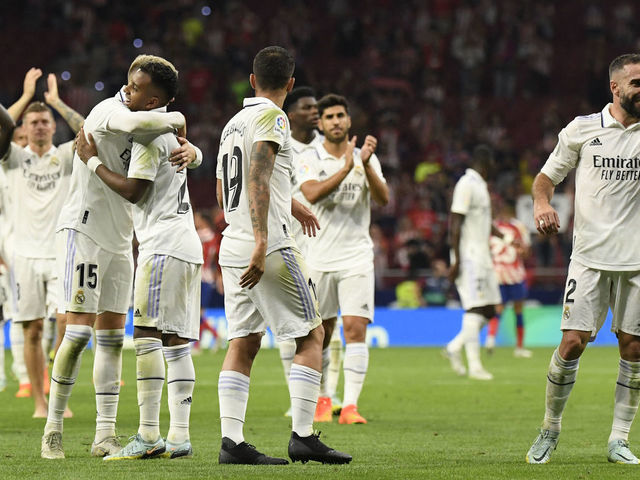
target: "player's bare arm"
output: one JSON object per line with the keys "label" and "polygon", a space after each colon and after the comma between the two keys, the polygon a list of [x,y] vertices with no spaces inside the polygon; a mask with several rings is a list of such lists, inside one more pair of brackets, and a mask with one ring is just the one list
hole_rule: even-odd
{"label": "player's bare arm", "polygon": [[0,103],[0,158],[4,157],[8,150],[11,142],[12,135],[16,125],[14,120],[6,109]]}
{"label": "player's bare arm", "polygon": [[552,181],[543,173],[539,173],[534,180],[532,188],[532,194],[534,202],[534,220],[537,230],[544,235],[551,235],[557,233],[560,227],[558,214],[555,209],[551,206],[550,202],[554,192],[555,188]]}
{"label": "player's bare arm", "polygon": [[[112,171],[103,164],[99,164],[95,170],[96,175],[112,190],[127,200],[132,203],[137,203],[143,196],[152,182],[148,180],[133,178],[128,178]],[[78,155],[85,164],[93,157],[98,157],[97,147],[91,134],[86,137],[83,129],[81,128],[76,138],[76,147]]]}
{"label": "player's bare arm", "polygon": [[17,101],[8,108],[8,112],[15,122],[17,121],[34,96],[36,87],[36,81],[42,76],[42,72],[40,69],[32,67],[26,73],[23,84],[23,93],[19,100]]}
{"label": "player's bare arm", "polygon": [[299,221],[302,227],[303,234],[312,237],[316,237],[316,231],[320,229],[320,225],[316,217],[310,209],[295,199],[292,199],[291,212],[294,218]]}
{"label": "player's bare arm", "polygon": [[84,117],[63,102],[59,96],[57,81],[55,74],[51,73],[47,77],[48,90],[44,94],[45,102],[57,111],[67,123],[75,135],[84,124]]}
{"label": "player's bare arm", "polygon": [[371,196],[378,205],[386,205],[389,201],[389,191],[388,187],[377,174],[369,162],[371,157],[375,151],[377,146],[377,139],[371,135],[367,135],[366,137],[360,153],[363,164],[371,192]]}
{"label": "player's bare arm", "polygon": [[449,272],[448,277],[451,282],[455,281],[459,274],[460,264],[460,248],[461,228],[464,221],[464,215],[452,212],[450,218],[450,226],[449,230],[450,234],[450,244],[454,253],[454,257]]}
{"label": "player's bare arm", "polygon": [[337,172],[325,180],[321,181],[315,180],[309,180],[300,185],[300,189],[307,200],[312,204],[314,204],[323,199],[335,191],[351,170],[354,164],[353,157],[353,152],[357,138],[355,135],[348,143],[345,155],[345,165]]}
{"label": "player's bare arm", "polygon": [[202,162],[202,153],[195,146],[188,142],[186,138],[178,136],[177,139],[180,146],[171,152],[169,160],[173,166],[178,166],[177,172],[179,172],[186,168],[192,169],[198,167]]}
{"label": "player's bare arm", "polygon": [[264,272],[266,252],[268,240],[268,213],[270,198],[270,188],[269,183],[273,169],[278,146],[272,142],[259,141],[255,143],[250,159],[248,186],[249,204],[250,215],[256,244],[252,253],[249,265],[240,278],[240,286],[251,289],[259,282]]}
{"label": "player's bare arm", "polygon": [[216,198],[218,206],[222,209],[225,207],[223,207],[222,188],[222,183],[221,179],[217,179],[216,184]]}

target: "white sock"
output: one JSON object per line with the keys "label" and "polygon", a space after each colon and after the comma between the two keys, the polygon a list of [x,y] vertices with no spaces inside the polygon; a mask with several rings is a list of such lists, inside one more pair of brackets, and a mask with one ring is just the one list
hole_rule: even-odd
{"label": "white sock", "polygon": [[462,332],[464,339],[464,344],[468,363],[469,371],[474,371],[483,370],[480,358],[480,353],[479,334],[482,327],[486,321],[485,317],[479,314],[465,312],[463,316],[462,325]]}
{"label": "white sock", "polygon": [[244,441],[243,428],[248,400],[250,377],[235,371],[229,370],[222,370],[219,376],[218,390],[221,422],[221,437],[226,437],[238,444]]}
{"label": "white sock", "polygon": [[339,329],[336,325],[329,347],[330,351],[330,362],[327,374],[327,379],[326,383],[327,395],[333,398],[336,393],[340,375],[343,352],[343,346],[339,333],[336,338],[335,331]]}
{"label": "white sock", "polygon": [[297,347],[294,338],[289,340],[284,340],[278,343],[280,357],[283,367],[286,382],[288,383],[291,368]]}
{"label": "white sock", "polygon": [[320,388],[320,397],[329,397],[328,388],[328,374],[331,357],[330,347],[328,347],[323,349],[322,354],[322,374]]}
{"label": "white sock", "polygon": [[620,439],[626,441],[640,402],[640,362],[633,362],[627,361],[621,358],[619,362],[619,374],[616,386],[615,392],[614,415],[612,429],[609,439],[609,442]]}
{"label": "white sock", "polygon": [[10,331],[10,336],[12,359],[13,357],[12,370],[20,384],[29,384],[30,382],[24,358],[24,334],[22,324],[11,320]]}
{"label": "white sock", "polygon": [[91,337],[92,328],[85,325],[72,325],[68,324],[61,344],[55,357],[51,377],[51,386],[49,398],[48,415],[44,433],[47,434],[54,431],[62,432],[63,424],[63,414],[66,408],[72,389],[77,377],[82,355]]}
{"label": "white sock", "polygon": [[368,368],[369,356],[369,352],[366,343],[346,343],[345,356],[343,364],[344,378],[344,393],[343,406],[353,405],[357,405],[359,396],[361,392]]}
{"label": "white sock", "polygon": [[465,343],[464,317],[464,314],[463,317],[461,329],[458,333],[446,346],[446,350],[452,353],[456,353],[461,351]]}
{"label": "white sock", "polygon": [[109,437],[115,436],[115,428],[120,388],[122,361],[122,349],[124,338],[124,328],[118,329],[95,330],[96,346],[94,360],[93,376],[96,395],[96,406],[97,410],[95,442],[98,443]]}
{"label": "white sock", "polygon": [[548,371],[546,393],[546,403],[545,416],[543,421],[542,428],[549,430],[560,432],[562,415],[563,411],[576,379],[579,363],[579,359],[573,360],[564,360],[556,349],[552,356]]}
{"label": "white sock", "polygon": [[157,441],[160,436],[160,413],[162,392],[165,379],[165,366],[162,351],[162,340],[152,337],[134,338],[136,357],[137,395],[139,410],[139,427],[138,432],[144,441],[151,443]]}
{"label": "white sock", "polygon": [[164,356],[167,362],[167,376],[168,398],[170,417],[170,426],[167,439],[170,443],[179,444],[189,440],[189,420],[195,381],[195,373],[189,344],[168,347],[163,347]]}
{"label": "white sock", "polygon": [[292,431],[297,433],[301,437],[309,437],[313,432],[313,422],[320,386],[321,378],[322,374],[314,369],[294,363],[291,368],[289,382],[289,386],[292,410]]}

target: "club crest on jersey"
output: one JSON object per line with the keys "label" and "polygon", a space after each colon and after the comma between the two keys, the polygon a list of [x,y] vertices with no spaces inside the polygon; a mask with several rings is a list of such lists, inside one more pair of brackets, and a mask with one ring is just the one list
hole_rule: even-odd
{"label": "club crest on jersey", "polygon": [[75,303],[79,304],[83,304],[85,301],[85,296],[83,290],[78,290],[75,296]]}
{"label": "club crest on jersey", "polygon": [[565,320],[569,320],[570,316],[570,307],[567,305],[564,306],[563,315],[563,319]]}
{"label": "club crest on jersey", "polygon": [[50,164],[53,165],[57,166],[60,165],[60,161],[57,156],[53,156],[50,161]]}

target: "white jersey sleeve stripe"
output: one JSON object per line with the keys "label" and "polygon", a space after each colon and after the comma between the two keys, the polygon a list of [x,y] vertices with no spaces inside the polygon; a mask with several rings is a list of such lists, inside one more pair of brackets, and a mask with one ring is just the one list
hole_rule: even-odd
{"label": "white jersey sleeve stripe", "polygon": [[280,250],[283,258],[288,269],[293,278],[301,300],[303,304],[305,313],[305,319],[308,320],[315,318],[313,303],[311,296],[310,291],[294,255],[292,253],[290,248],[285,248]]}

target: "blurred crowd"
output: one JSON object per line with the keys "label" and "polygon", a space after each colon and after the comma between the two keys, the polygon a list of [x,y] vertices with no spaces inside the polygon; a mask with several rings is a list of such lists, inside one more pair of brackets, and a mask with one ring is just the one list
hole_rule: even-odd
{"label": "blurred crowd", "polygon": [[[246,1],[138,0],[134,2],[109,2],[105,0],[27,0],[0,4],[0,37],[15,48],[4,50],[4,71],[0,81],[0,100],[6,106],[19,97],[24,74],[31,65],[59,75],[61,95],[68,104],[85,116],[98,101],[115,92],[123,84],[130,61],[139,53],[160,54],[174,62],[181,74],[181,89],[173,107],[186,113],[189,139],[203,150],[206,162],[195,172],[190,184],[193,201],[217,235],[224,224],[213,193],[217,147],[222,126],[251,92],[248,80],[251,59],[260,48],[274,43],[295,51],[297,85],[312,85],[320,96],[331,91],[345,95],[351,103],[352,132],[361,138],[370,133],[379,138],[379,155],[392,194],[389,206],[374,209],[372,234],[375,244],[379,288],[391,288],[406,277],[435,272],[422,280],[423,287],[436,279],[448,262],[447,221],[452,188],[467,164],[470,148],[480,142],[492,145],[500,165],[489,186],[495,200],[511,202],[529,193],[532,181],[554,146],[559,130],[575,116],[601,110],[609,99],[607,67],[612,58],[639,48],[635,21],[638,5],[630,0],[595,1],[507,0],[328,0],[321,2],[282,0],[278,2]],[[546,282],[557,282],[543,272],[566,266],[572,236],[570,232],[547,241],[535,236],[529,266]],[[60,141],[71,134],[60,124]],[[557,190],[572,192],[571,180]]]}

